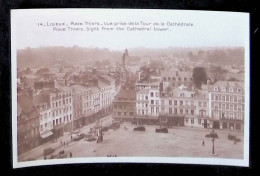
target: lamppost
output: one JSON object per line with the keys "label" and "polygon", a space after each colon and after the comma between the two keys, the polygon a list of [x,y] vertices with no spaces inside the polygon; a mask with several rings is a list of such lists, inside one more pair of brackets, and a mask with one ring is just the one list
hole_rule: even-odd
{"label": "lamppost", "polygon": [[218,155],[215,153],[215,144],[214,143],[216,138],[218,138],[218,134],[215,132],[214,131],[214,122],[213,122],[212,126],[212,130],[209,135],[208,133],[205,137],[210,138],[212,138],[212,152],[209,154],[216,156],[214,155]]}

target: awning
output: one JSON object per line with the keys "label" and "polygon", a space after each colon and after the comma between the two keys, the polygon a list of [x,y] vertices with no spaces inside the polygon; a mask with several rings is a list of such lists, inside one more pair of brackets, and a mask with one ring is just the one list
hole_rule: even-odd
{"label": "awning", "polygon": [[52,131],[50,131],[40,134],[42,138],[46,138],[52,135],[53,135]]}

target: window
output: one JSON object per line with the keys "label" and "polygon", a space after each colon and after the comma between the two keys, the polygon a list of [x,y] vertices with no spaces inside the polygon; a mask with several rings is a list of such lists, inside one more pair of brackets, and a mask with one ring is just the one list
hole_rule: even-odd
{"label": "window", "polygon": [[215,100],[218,100],[218,96],[216,94],[215,96]]}
{"label": "window", "polygon": [[222,101],[226,101],[226,99],[224,95],[222,97]]}
{"label": "window", "polygon": [[183,109],[180,109],[180,114],[183,114]]}
{"label": "window", "polygon": [[189,111],[187,110],[189,109],[185,109],[185,112],[187,115]]}
{"label": "window", "polygon": [[230,104],[230,110],[234,110],[234,105],[232,104]]}
{"label": "window", "polygon": [[222,109],[226,109],[226,104],[222,104]]}
{"label": "window", "polygon": [[240,105],[238,105],[238,111],[242,111],[242,106]]}
{"label": "window", "polygon": [[161,100],[161,105],[164,105],[164,100]]}
{"label": "window", "polygon": [[226,87],[222,87],[221,91],[224,92],[226,92]]}
{"label": "window", "polygon": [[163,106],[161,109],[161,113],[164,114],[165,112],[165,108]]}
{"label": "window", "polygon": [[172,108],[169,108],[169,114],[172,114]]}
{"label": "window", "polygon": [[175,105],[177,105],[177,101],[175,99],[174,104]]}
{"label": "window", "polygon": [[194,124],[194,120],[195,119],[191,118],[191,124]]}
{"label": "window", "polygon": [[151,104],[154,104],[154,100],[151,100]]}
{"label": "window", "polygon": [[194,110],[191,110],[191,114],[194,115]]}
{"label": "window", "polygon": [[177,114],[177,108],[174,108],[174,114]]}
{"label": "window", "polygon": [[198,124],[201,124],[201,119],[198,119]]}
{"label": "window", "polygon": [[152,98],[154,95],[154,93],[152,92],[150,94]]}
{"label": "window", "polygon": [[154,113],[154,107],[151,107],[151,113]]}
{"label": "window", "polygon": [[180,105],[183,105],[183,101],[180,101]]}
{"label": "window", "polygon": [[121,114],[121,112],[118,112],[118,116],[122,115]]}
{"label": "window", "polygon": [[158,91],[157,93],[156,91],[156,97],[160,96],[159,95]]}
{"label": "window", "polygon": [[169,100],[169,105],[172,105],[172,100]]}
{"label": "window", "polygon": [[242,89],[240,88],[237,89],[238,93],[242,93]]}
{"label": "window", "polygon": [[233,114],[234,113],[230,112],[230,119],[233,119]]}
{"label": "window", "polygon": [[233,88],[231,88],[233,87],[229,88],[229,92],[233,92]]}
{"label": "window", "polygon": [[207,106],[207,102],[203,102],[203,107],[206,107]]}
{"label": "window", "polygon": [[[127,116],[127,114],[128,113],[124,112],[124,116]],[[143,114],[143,113],[142,112],[142,114]]]}
{"label": "window", "polygon": [[156,100],[156,105],[159,105],[159,100]]}
{"label": "window", "polygon": [[241,120],[242,120],[242,116],[241,113],[238,113],[238,119]]}
{"label": "window", "polygon": [[218,91],[218,87],[214,87],[214,91]]}
{"label": "window", "polygon": [[199,101],[198,103],[200,108],[201,106],[202,108],[202,102]]}

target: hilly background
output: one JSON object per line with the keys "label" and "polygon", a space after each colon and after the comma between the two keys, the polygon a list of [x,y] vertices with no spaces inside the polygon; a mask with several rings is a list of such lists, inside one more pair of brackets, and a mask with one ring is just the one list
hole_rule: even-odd
{"label": "hilly background", "polygon": [[[98,61],[103,61],[108,60],[112,63],[120,63],[123,51],[112,51],[106,48],[87,48],[75,46],[73,47],[51,47],[29,48],[22,49],[17,51],[17,61],[18,67],[22,69],[27,67],[32,68],[38,68],[44,66],[48,67],[56,63],[60,59],[70,64],[80,64],[78,65],[92,64]],[[214,64],[222,65],[235,64],[244,64],[244,48],[240,47],[230,48],[221,47],[215,48],[175,48],[140,48],[133,48],[128,49],[130,56],[134,56],[149,57],[153,58],[160,57],[172,56],[180,58],[188,58],[193,61],[206,61],[210,62]]]}

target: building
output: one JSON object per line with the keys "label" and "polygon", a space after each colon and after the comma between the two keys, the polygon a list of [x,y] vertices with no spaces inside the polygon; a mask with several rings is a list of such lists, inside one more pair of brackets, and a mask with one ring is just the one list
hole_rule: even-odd
{"label": "building", "polygon": [[17,109],[17,136],[18,134],[17,139],[18,155],[19,155],[39,145],[39,140],[40,132],[39,134],[40,122],[40,114],[37,110],[37,108],[33,105],[33,101],[32,96],[24,95],[20,95],[16,98],[18,98]]}
{"label": "building", "polygon": [[125,121],[129,121],[129,122],[133,120],[134,117],[135,119],[136,113],[136,93],[134,89],[122,88],[119,93],[115,98],[113,101],[113,118],[117,120]]}
{"label": "building", "polygon": [[37,110],[40,114],[39,121],[40,119],[40,125],[39,130],[41,138],[41,142],[43,143],[51,139],[51,138],[53,134],[52,129],[53,131],[52,114],[50,103],[50,98],[48,92],[40,92],[40,93],[33,96],[33,103]]}
{"label": "building", "polygon": [[77,129],[85,125],[89,120],[88,120],[93,113],[93,105],[92,107],[93,96],[92,89],[87,87],[88,86],[76,85],[72,85],[74,86],[70,86],[70,87],[72,91],[73,112],[74,124],[74,129]]}
{"label": "building", "polygon": [[241,82],[219,81],[217,82],[210,86],[209,93],[209,113],[211,117],[213,127],[219,129],[227,129],[234,130],[243,131],[245,113],[244,115],[245,103],[244,94],[244,84],[245,83]]}
{"label": "building", "polygon": [[141,82],[137,83],[136,84],[136,119],[139,119],[139,121],[147,123],[156,123],[158,122],[158,118],[160,111],[160,104],[161,106],[160,99],[160,82]]}
{"label": "building", "polygon": [[192,72],[188,71],[184,71],[176,70],[174,71],[161,71],[161,80],[163,83],[163,87],[164,91],[167,87],[178,87],[182,85],[187,86],[191,86],[193,83]]}
{"label": "building", "polygon": [[50,101],[52,112],[52,121],[54,129],[55,137],[57,137],[62,136],[64,132],[68,132],[73,130],[73,114],[72,95],[72,91],[69,87],[56,84],[54,89],[49,91],[50,97]]}

